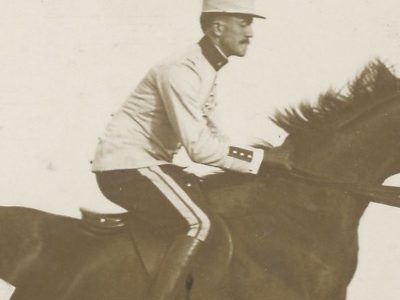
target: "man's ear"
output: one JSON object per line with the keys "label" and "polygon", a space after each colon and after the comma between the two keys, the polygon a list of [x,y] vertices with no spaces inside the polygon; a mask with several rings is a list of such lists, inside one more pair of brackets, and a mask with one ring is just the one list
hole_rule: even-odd
{"label": "man's ear", "polygon": [[217,19],[213,22],[212,27],[212,32],[214,36],[219,37],[222,35],[224,29],[225,23],[224,21]]}

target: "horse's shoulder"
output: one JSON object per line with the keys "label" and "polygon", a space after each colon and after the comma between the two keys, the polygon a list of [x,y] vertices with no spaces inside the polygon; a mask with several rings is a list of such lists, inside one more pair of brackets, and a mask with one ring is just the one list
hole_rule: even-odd
{"label": "horse's shoulder", "polygon": [[225,217],[231,217],[241,215],[246,212],[254,206],[256,198],[259,197],[264,186],[264,180],[258,175],[229,172],[209,176],[202,178],[202,189],[206,194],[208,202],[215,212]]}

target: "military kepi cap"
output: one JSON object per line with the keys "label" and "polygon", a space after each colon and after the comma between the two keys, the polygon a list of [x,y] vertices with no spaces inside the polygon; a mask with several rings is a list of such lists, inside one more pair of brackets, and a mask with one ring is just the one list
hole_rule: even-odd
{"label": "military kepi cap", "polygon": [[255,10],[255,0],[203,0],[203,4],[202,13],[223,13],[242,14],[249,15],[256,18],[260,18],[265,19],[265,17],[256,13]]}

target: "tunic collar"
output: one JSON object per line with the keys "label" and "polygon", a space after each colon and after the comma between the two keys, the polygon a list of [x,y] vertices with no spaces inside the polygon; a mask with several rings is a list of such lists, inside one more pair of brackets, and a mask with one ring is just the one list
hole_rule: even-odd
{"label": "tunic collar", "polygon": [[213,67],[216,71],[219,71],[224,65],[228,63],[228,59],[227,58],[217,46],[206,36],[204,36],[198,43],[204,56]]}

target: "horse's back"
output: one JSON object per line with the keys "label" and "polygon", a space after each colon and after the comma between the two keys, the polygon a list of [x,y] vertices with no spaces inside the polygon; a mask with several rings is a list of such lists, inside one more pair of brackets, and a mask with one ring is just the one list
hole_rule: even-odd
{"label": "horse's back", "polygon": [[0,207],[0,277],[17,287],[12,299],[39,299],[43,300],[50,299],[81,300],[98,299],[139,299],[146,288],[148,280],[139,258],[136,254],[129,236],[126,232],[109,235],[97,235],[86,229],[79,220],[68,217],[50,214],[33,209],[20,207]]}
{"label": "horse's back", "polygon": [[23,207],[0,207],[0,277],[10,282],[15,283],[19,273],[24,272],[36,258],[42,248],[43,241],[41,235],[43,224],[50,224],[51,215],[49,214],[32,209]]}

